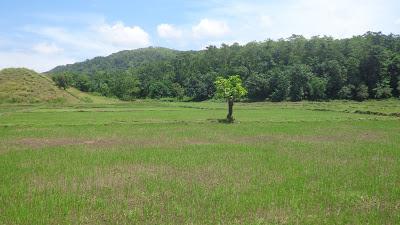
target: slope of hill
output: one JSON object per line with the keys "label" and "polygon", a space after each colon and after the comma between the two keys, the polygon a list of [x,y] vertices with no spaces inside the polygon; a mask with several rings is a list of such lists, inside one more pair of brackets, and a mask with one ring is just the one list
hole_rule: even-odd
{"label": "slope of hill", "polygon": [[8,69],[4,69],[0,71],[0,103],[46,103],[44,102],[55,103],[113,103],[119,101],[113,99],[92,95],[87,93],[83,93],[73,88],[66,90],[59,89],[52,80],[31,70],[23,68],[10,68]]}
{"label": "slope of hill", "polygon": [[0,71],[0,103],[28,103],[51,102],[69,102],[74,103],[79,102],[79,100],[65,91],[61,90],[55,86],[53,82],[48,78],[37,73],[31,70],[20,68],[15,69],[11,68],[9,69],[4,69]]}
{"label": "slope of hill", "polygon": [[87,60],[83,62],[61,66],[55,68],[47,73],[54,73],[66,71],[75,72],[86,73],[90,74],[96,71],[104,71],[125,70],[129,68],[139,66],[145,63],[150,63],[158,61],[162,61],[174,57],[179,51],[174,50],[165,48],[151,47],[147,48],[132,50],[127,50],[115,53],[105,57],[96,57],[90,60]]}

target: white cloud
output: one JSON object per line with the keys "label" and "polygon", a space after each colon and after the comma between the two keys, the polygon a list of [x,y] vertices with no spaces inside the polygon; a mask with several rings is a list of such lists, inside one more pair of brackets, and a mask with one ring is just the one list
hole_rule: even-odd
{"label": "white cloud", "polygon": [[178,39],[182,38],[183,34],[183,31],[177,28],[173,25],[169,24],[161,24],[157,26],[157,31],[158,35],[162,38],[169,39]]}
{"label": "white cloud", "polygon": [[201,20],[198,24],[192,27],[193,36],[200,39],[203,38],[217,38],[222,37],[226,35],[230,32],[230,29],[228,25],[225,21],[213,20],[205,18]]}
{"label": "white cloud", "polygon": [[395,22],[396,25],[400,25],[400,18],[398,18]]}
{"label": "white cloud", "polygon": [[44,43],[39,43],[35,45],[34,45],[32,49],[36,52],[40,54],[54,54],[62,52],[63,50],[53,43],[49,44],[50,43],[42,42]]}
{"label": "white cloud", "polygon": [[26,67],[34,69],[41,72],[52,69],[56,66],[83,60],[87,58],[92,58],[98,56],[104,56],[119,51],[147,47],[151,44],[150,35],[141,28],[137,26],[126,26],[121,22],[111,24],[104,22],[96,23],[89,26],[85,26],[77,30],[67,29],[63,27],[35,26],[28,26],[24,27],[23,31],[36,35],[45,41],[29,46],[16,46],[12,49],[0,51],[0,68],[9,67]]}
{"label": "white cloud", "polygon": [[108,55],[117,51],[134,49],[151,46],[150,35],[141,28],[137,26],[125,26],[121,21],[114,24],[110,24],[103,22],[78,30],[71,30],[60,27],[48,27],[44,26],[40,27],[25,27],[24,31],[36,34],[54,43],[58,46],[62,46],[67,54],[72,54],[76,57],[80,58],[85,57],[91,58],[91,57]]}
{"label": "white cloud", "polygon": [[91,31],[85,30],[87,31],[70,31],[61,27],[26,27],[24,30],[28,32],[34,33],[40,36],[53,41],[61,45],[70,47],[75,48],[79,50],[95,50],[101,48],[100,44],[97,40],[99,36],[98,33]]}
{"label": "white cloud", "polygon": [[40,53],[24,52],[19,52],[13,51],[15,52],[6,51],[8,52],[0,52],[0,68],[19,67],[24,67],[29,68],[35,70],[39,72],[44,72],[49,70],[53,68],[58,65],[62,65],[76,62],[76,59],[71,58],[61,55],[52,55]]}
{"label": "white cloud", "polygon": [[114,24],[103,23],[90,26],[80,30],[70,30],[60,27],[25,27],[25,31],[33,33],[51,40],[53,42],[58,43],[64,46],[66,45],[70,48],[76,49],[80,51],[85,51],[98,54],[110,54],[115,51],[140,48],[151,45],[150,35],[141,28],[137,26],[131,26],[133,27],[125,26],[121,21]]}
{"label": "white cloud", "polygon": [[399,28],[393,22],[398,18],[398,12],[400,9],[400,4],[395,0],[293,0],[275,1],[255,0],[251,1],[239,0],[218,0],[211,3],[205,11],[192,14],[193,17],[222,18],[229,23],[230,27],[235,27],[225,38],[244,40],[249,41],[256,40],[260,41],[270,38],[276,39],[288,37],[293,33],[303,35],[309,37],[316,35],[330,35],[337,38],[342,38],[362,34],[368,31],[381,31],[385,33],[400,33]]}
{"label": "white cloud", "polygon": [[280,17],[280,28],[274,28],[287,36],[291,33],[302,34],[306,36],[321,35],[330,35],[341,38],[364,33],[370,30],[380,29],[377,15],[383,12],[379,2],[372,0],[364,0],[366,1],[354,0],[350,1],[344,0],[338,0],[334,1],[326,0],[300,0],[285,9],[282,13],[282,17]]}
{"label": "white cloud", "polygon": [[125,25],[121,22],[118,22],[113,25],[106,24],[106,23],[94,29],[102,36],[104,41],[108,42],[113,45],[132,49],[133,48],[144,47],[150,45],[150,37],[148,33],[147,33],[141,28],[137,26],[130,27]]}

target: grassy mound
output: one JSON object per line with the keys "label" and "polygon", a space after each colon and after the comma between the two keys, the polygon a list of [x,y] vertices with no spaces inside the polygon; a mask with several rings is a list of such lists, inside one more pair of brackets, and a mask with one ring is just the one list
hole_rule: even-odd
{"label": "grassy mound", "polygon": [[79,103],[115,103],[117,100],[99,96],[95,96],[90,94],[81,92],[78,90],[71,88],[67,90],[63,90],[57,87],[51,79],[28,69],[22,68],[11,68],[7,69],[0,70],[0,104],[5,103],[66,103],[70,104]]}
{"label": "grassy mound", "polygon": [[11,68],[9,69],[4,69],[0,71],[0,103],[40,103],[44,102],[63,103],[75,103],[79,102],[79,100],[65,91],[60,89],[56,87],[52,80],[31,70],[26,69],[22,68]]}

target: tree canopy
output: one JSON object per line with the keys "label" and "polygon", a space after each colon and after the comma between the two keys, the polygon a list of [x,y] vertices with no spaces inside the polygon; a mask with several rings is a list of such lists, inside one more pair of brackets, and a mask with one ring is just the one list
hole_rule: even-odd
{"label": "tree canopy", "polygon": [[268,40],[261,42],[252,42],[245,45],[234,44],[230,45],[224,44],[220,47],[210,46],[200,51],[178,51],[162,48],[150,48],[119,52],[106,57],[99,57],[80,63],[58,67],[49,72],[54,76],[63,75],[69,84],[83,91],[97,92],[103,95],[112,96],[127,100],[135,98],[187,98],[197,101],[207,100],[214,97],[216,93],[215,81],[218,75],[225,77],[236,75],[244,82],[244,86],[248,91],[248,98],[252,100],[291,101],[311,100],[315,101],[333,99],[352,99],[361,101],[370,98],[380,99],[400,96],[400,35],[387,35],[380,33],[368,32],[364,35],[343,39],[337,39],[319,36],[308,39],[298,35],[294,35],[286,39]]}
{"label": "tree canopy", "polygon": [[242,81],[239,75],[234,75],[236,76],[231,76],[227,78],[219,77],[218,76],[215,82],[216,90],[216,95],[217,97],[222,98],[229,100],[236,101],[247,94],[247,90],[242,86]]}

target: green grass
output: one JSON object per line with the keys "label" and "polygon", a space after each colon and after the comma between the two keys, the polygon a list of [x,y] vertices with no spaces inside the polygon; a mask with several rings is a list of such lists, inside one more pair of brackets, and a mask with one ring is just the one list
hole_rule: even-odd
{"label": "green grass", "polygon": [[0,70],[0,104],[14,105],[17,104],[56,104],[60,105],[71,104],[85,104],[87,103],[100,104],[119,103],[118,99],[113,99],[100,96],[96,96],[88,93],[84,93],[74,88],[70,88],[66,90],[63,90],[57,87],[49,77],[39,74],[31,70],[20,68],[10,68],[6,69]]}
{"label": "green grass", "polygon": [[[392,113],[400,112],[400,101],[394,100],[358,103],[337,101],[320,103],[241,103],[235,105],[234,112],[237,122],[233,124],[218,123],[226,114],[226,104],[214,102],[192,103],[141,101],[131,103],[59,105],[0,105],[0,224],[400,224],[400,119]],[[381,113],[380,115],[359,113],[367,111]]]}

